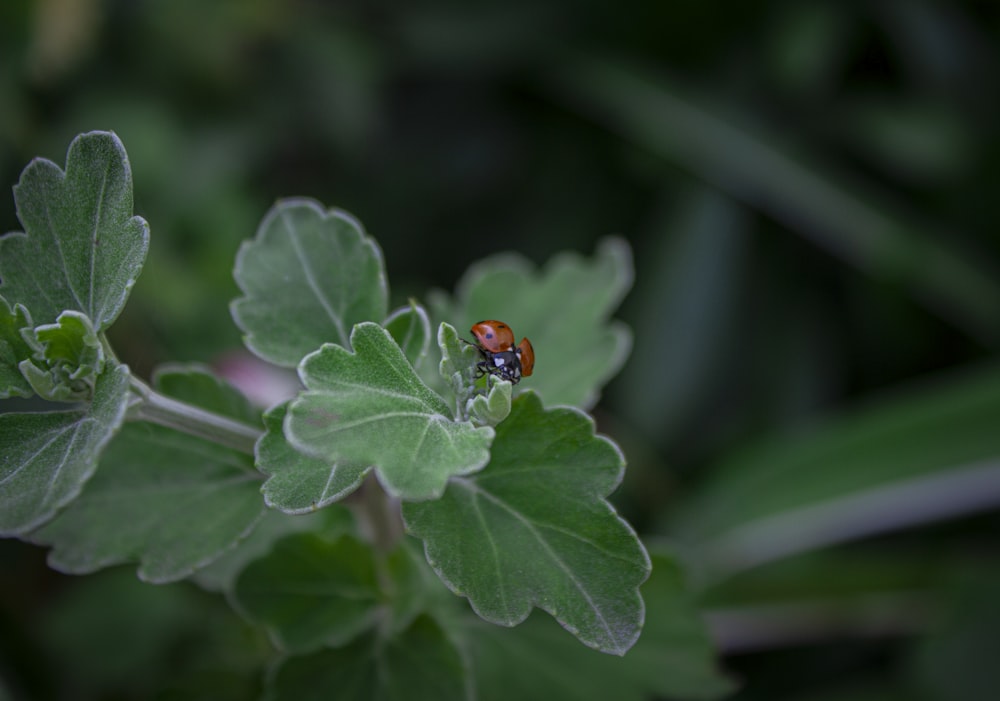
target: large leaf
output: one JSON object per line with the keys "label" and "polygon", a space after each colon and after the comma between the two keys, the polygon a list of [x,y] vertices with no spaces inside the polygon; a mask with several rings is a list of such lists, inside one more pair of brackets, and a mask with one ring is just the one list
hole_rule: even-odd
{"label": "large leaf", "polygon": [[452,420],[445,401],[421,382],[391,336],[376,323],[357,324],[349,342],[356,352],[329,343],[303,359],[299,375],[308,390],[291,402],[285,422],[286,435],[296,448],[329,463],[375,466],[379,479],[391,494],[412,500],[439,497],[449,477],[478,471],[487,463],[494,429]]}
{"label": "large leaf", "polygon": [[419,616],[406,630],[385,640],[375,635],[367,635],[342,648],[325,650],[305,656],[287,658],[269,678],[269,700],[296,699],[300,701],[325,701],[334,698],[344,701],[404,701],[430,699],[437,701],[471,701],[472,697],[466,681],[466,670],[459,652],[442,629],[428,616]]}
{"label": "large leaf", "polygon": [[572,699],[576,701],[644,701],[651,698],[690,699],[717,698],[732,690],[732,684],[720,674],[707,630],[691,597],[685,590],[678,567],[667,557],[654,555],[652,575],[641,589],[647,605],[646,624],[637,644],[622,658],[598,654],[569,639],[549,618],[534,614],[520,626],[510,629],[482,624],[469,626],[468,637],[471,647],[475,680],[479,701],[548,701],[552,699]]}
{"label": "large leaf", "polygon": [[[52,568],[71,573],[87,573],[113,564],[138,561],[139,578],[156,583],[181,579],[220,556],[252,529],[265,510],[259,495],[260,479],[248,455],[170,429],[145,423],[129,423],[108,447],[97,473],[77,500],[53,521],[31,535],[34,542],[54,546],[48,558]],[[203,372],[175,369],[156,376],[156,386],[161,392],[244,421],[254,412],[236,391]]]}
{"label": "large leaf", "polygon": [[57,510],[73,500],[93,473],[102,450],[123,422],[128,399],[128,367],[118,366],[106,370],[97,380],[92,401],[83,409],[46,413],[0,414],[0,535],[24,534],[52,518]]}
{"label": "large leaf", "polygon": [[11,303],[22,303],[28,308],[36,324],[52,323],[63,310],[77,310],[90,318],[97,332],[106,329],[120,313],[144,262],[149,240],[148,224],[133,213],[131,171],[125,150],[117,136],[109,132],[93,132],[76,137],[69,148],[65,172],[48,159],[36,159],[27,166],[14,190],[18,216],[26,232],[9,234],[0,239],[0,289]]}
{"label": "large leaf", "polygon": [[563,254],[554,258],[541,270],[519,255],[503,254],[486,259],[469,268],[457,287],[455,299],[450,303],[439,296],[434,300],[436,316],[463,331],[482,319],[502,319],[517,333],[516,340],[526,335],[532,342],[537,361],[533,376],[523,379],[521,386],[536,390],[550,405],[565,404],[586,408],[596,403],[600,389],[623,365],[631,347],[631,333],[623,324],[608,320],[631,286],[633,275],[630,249],[622,239],[603,240],[592,260],[573,254]]}
{"label": "large leaf", "polygon": [[262,489],[267,505],[289,514],[305,514],[323,507],[341,499],[355,490],[370,470],[371,465],[333,461],[306,455],[289,444],[283,432],[283,425],[287,410],[287,403],[272,408],[264,416],[266,432],[256,444],[257,468],[269,476]]}
{"label": "large leaf", "polygon": [[239,576],[234,591],[237,603],[253,620],[264,625],[282,649],[300,653],[312,651],[325,645],[338,646],[345,644],[373,625],[379,598],[379,593],[372,547],[349,535],[343,535],[332,541],[312,532],[289,536],[279,541],[268,555],[251,563]]}
{"label": "large leaf", "polygon": [[255,238],[242,244],[236,259],[234,277],[244,295],[232,303],[233,318],[246,335],[246,346],[261,358],[280,365],[293,367],[307,354],[325,343],[334,343],[347,347],[353,325],[363,321],[381,322],[387,315],[387,288],[381,252],[374,240],[367,236],[357,220],[341,210],[326,210],[314,200],[296,198],[283,200],[274,205],[262,221]]}
{"label": "large leaf", "polygon": [[931,382],[833,418],[791,438],[783,436],[749,448],[720,467],[686,508],[680,524],[681,535],[698,551],[702,563],[730,571],[811,549],[896,529],[993,508],[1000,504],[1000,369],[994,366]]}
{"label": "large leaf", "polygon": [[580,411],[566,408],[545,411],[534,393],[524,393],[514,403],[510,416],[498,426],[489,466],[474,476],[453,478],[441,500],[403,504],[403,515],[409,531],[424,540],[427,559],[452,591],[467,597],[477,614],[491,622],[512,627],[525,619],[534,605],[548,612],[584,643],[604,652],[624,654],[638,637],[645,613],[638,589],[650,572],[649,558],[635,534],[604,498],[619,485],[623,472],[623,458],[614,443],[595,435],[592,421]]}

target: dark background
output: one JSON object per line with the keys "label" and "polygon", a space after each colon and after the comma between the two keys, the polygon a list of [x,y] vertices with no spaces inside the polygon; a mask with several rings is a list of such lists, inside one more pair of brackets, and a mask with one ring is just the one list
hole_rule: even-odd
{"label": "dark background", "polygon": [[[914,0],[718,2],[714,0],[430,3],[149,0],[9,0],[0,6],[0,177],[8,188],[31,158],[41,155],[63,164],[68,143],[81,131],[110,128],[123,139],[133,166],[136,211],[151,223],[152,243],[146,267],[112,339],[124,360],[142,375],[165,360],[215,363],[241,347],[229,315],[232,257],[276,198],[303,194],[354,213],[383,247],[394,303],[433,287],[449,289],[471,262],[497,251],[517,250],[539,263],[565,248],[590,254],[599,238],[618,233],[633,245],[638,282],[618,315],[633,326],[636,350],[596,410],[601,429],[622,443],[631,464],[618,504],[641,532],[671,536],[674,517],[729,456],[762,439],[784,436],[908,386],[992,363],[1000,345],[1000,13],[995,2]],[[894,576],[903,588],[947,580],[946,609],[959,612],[925,624],[892,617],[883,627],[818,624],[794,635],[762,636],[741,647],[720,634],[726,664],[745,682],[738,699],[970,699],[990,687],[980,679],[997,655],[995,590],[997,511],[986,511],[860,542],[860,552],[907,552]],[[176,596],[179,608],[222,612],[193,590],[138,588],[128,572],[81,580],[48,573],[42,551],[11,541],[0,543],[0,674],[44,699],[64,692],[45,670],[76,664],[93,698],[132,698],[157,688],[166,648],[175,667],[213,645],[156,607]],[[72,622],[118,589],[139,601],[132,621],[160,644],[132,665],[121,663],[121,637],[98,644]],[[242,680],[257,662],[261,648],[230,620],[220,629],[240,640],[230,668]],[[921,568],[929,553],[973,551],[972,565]],[[0,207],[0,230],[19,230],[11,196]],[[763,587],[782,603],[780,586],[765,578]]]}

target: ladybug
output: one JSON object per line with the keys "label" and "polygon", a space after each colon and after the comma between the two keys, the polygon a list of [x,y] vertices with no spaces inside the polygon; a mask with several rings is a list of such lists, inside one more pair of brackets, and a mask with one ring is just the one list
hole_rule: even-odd
{"label": "ladybug", "polygon": [[530,341],[524,337],[519,344],[514,346],[514,333],[506,323],[494,320],[484,320],[473,325],[470,330],[476,341],[476,346],[482,358],[476,365],[477,376],[486,375],[499,378],[517,384],[523,376],[529,376],[533,373],[534,353]]}

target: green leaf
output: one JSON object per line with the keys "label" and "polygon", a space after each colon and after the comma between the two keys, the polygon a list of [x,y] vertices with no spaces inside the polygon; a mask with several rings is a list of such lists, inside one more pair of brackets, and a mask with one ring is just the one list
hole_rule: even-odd
{"label": "green leaf", "polygon": [[420,372],[428,355],[431,337],[430,321],[425,309],[411,300],[409,306],[400,308],[391,313],[383,325],[390,333],[416,371]]}
{"label": "green leaf", "polygon": [[369,634],[343,648],[324,650],[307,656],[287,658],[269,679],[269,700],[294,699],[301,701],[324,701],[334,698],[350,701],[408,701],[412,699],[432,699],[436,701],[471,701],[472,697],[466,681],[466,670],[460,654],[443,630],[429,616],[420,616],[403,632],[386,640]]}
{"label": "green leaf", "polygon": [[32,387],[19,369],[20,362],[32,357],[33,351],[22,335],[22,330],[32,328],[31,316],[23,305],[16,303],[12,309],[4,298],[0,295],[0,399],[16,396],[29,398],[32,394]]}
{"label": "green leaf", "polygon": [[[248,455],[163,427],[145,423],[129,423],[110,444],[95,475],[78,499],[52,522],[31,535],[34,542],[53,546],[48,563],[56,570],[72,573],[88,573],[113,564],[138,561],[139,578],[156,583],[178,580],[216,559],[249,533],[265,511],[259,495],[259,478]],[[159,372],[154,381],[159,391],[185,401],[199,397],[203,407],[218,411],[229,406],[228,415],[241,421],[253,412],[238,392],[200,370]]]}
{"label": "green leaf", "polygon": [[337,505],[311,514],[292,516],[273,509],[268,509],[249,535],[235,548],[229,550],[210,564],[194,573],[190,578],[205,590],[231,592],[238,577],[249,563],[267,555],[277,541],[292,534],[306,532],[322,532],[329,537],[355,531],[354,516],[347,507]]}
{"label": "green leaf", "polygon": [[565,635],[552,620],[533,613],[521,626],[511,629],[479,624],[470,626],[466,638],[469,642],[478,697],[482,701],[517,699],[521,701],[546,701],[564,698],[580,701],[644,701],[651,698],[690,699],[719,698],[732,690],[733,685],[718,670],[711,642],[699,611],[685,589],[678,567],[667,557],[654,556],[652,574],[641,590],[647,603],[647,622],[637,643],[623,658],[602,655],[579,645]]}
{"label": "green leaf", "polygon": [[633,275],[630,249],[624,240],[613,238],[602,241],[592,260],[570,253],[555,256],[541,271],[521,256],[510,254],[498,255],[479,262],[470,268],[457,286],[455,299],[451,304],[439,298],[434,300],[436,316],[466,330],[481,319],[502,319],[518,333],[531,339],[537,360],[533,375],[522,380],[521,386],[536,390],[549,405],[564,404],[587,408],[597,402],[600,389],[623,365],[631,348],[631,333],[624,324],[609,321],[609,317],[632,285]]}
{"label": "green leaf", "polygon": [[0,279],[5,297],[28,308],[36,324],[52,323],[65,310],[76,310],[89,317],[98,333],[109,327],[121,311],[144,262],[149,242],[148,224],[133,213],[131,171],[125,150],[117,136],[109,132],[93,132],[78,136],[69,147],[65,172],[48,159],[36,159],[27,166],[14,190],[18,216],[26,233],[13,233],[0,238]]}
{"label": "green leaf", "polygon": [[479,354],[474,345],[461,340],[455,328],[443,321],[438,328],[437,342],[442,356],[439,366],[439,377],[445,381],[454,399],[454,416],[468,419],[469,403],[476,391],[473,378],[475,364],[479,359]]}
{"label": "green leaf", "polygon": [[255,446],[257,468],[269,476],[262,488],[266,504],[289,514],[302,514],[317,510],[339,500],[356,490],[370,470],[371,466],[364,464],[351,464],[312,457],[297,450],[289,444],[283,432],[283,426],[288,404],[284,403],[273,408],[264,414],[265,433]]}
{"label": "green leaf", "polygon": [[1000,436],[996,417],[1000,415],[1000,366],[990,366],[947,378],[940,377],[867,406],[848,411],[791,438],[783,436],[752,446],[721,465],[687,507],[679,525],[680,536],[698,552],[701,565],[726,573],[804,551],[896,529],[995,508],[1000,502]]}
{"label": "green leaf", "polygon": [[44,413],[0,414],[0,535],[21,535],[48,521],[62,507],[76,498],[84,484],[93,473],[102,450],[124,420],[128,399],[128,367],[116,366],[107,370],[97,380],[92,402],[83,409]]}
{"label": "green leaf", "polygon": [[375,466],[380,480],[390,494],[409,499],[437,498],[444,490],[448,477],[477,471],[487,463],[494,429],[451,420],[446,402],[421,382],[388,332],[373,322],[356,325],[350,341],[355,353],[330,343],[305,358],[298,373],[307,389],[291,402],[284,429],[293,447],[330,462]]}
{"label": "green leaf", "polygon": [[344,211],[326,210],[317,202],[307,199],[286,199],[275,204],[262,221],[255,238],[242,244],[236,258],[234,277],[244,295],[232,303],[233,319],[244,333],[247,347],[259,357],[279,365],[294,367],[307,354],[326,343],[335,343],[347,348],[352,327],[362,321],[382,321],[386,315],[388,294],[381,252],[374,240],[365,234],[360,223]]}
{"label": "green leaf", "polygon": [[635,534],[604,498],[619,485],[623,472],[623,457],[613,442],[595,435],[592,421],[580,411],[569,408],[544,410],[536,394],[524,393],[514,403],[510,416],[498,426],[489,467],[474,476],[452,478],[441,500],[403,504],[403,515],[409,531],[424,541],[427,559],[452,591],[467,597],[476,613],[487,621],[512,627],[525,619],[534,605],[548,612],[584,643],[603,652],[623,655],[638,637],[645,613],[638,589],[649,573],[649,558]]}
{"label": "green leaf", "polygon": [[58,401],[73,401],[90,400],[97,378],[103,370],[105,361],[103,347],[87,316],[75,311],[66,311],[59,315],[56,323],[39,326],[23,333],[25,339],[34,350],[34,359],[21,361],[19,368],[36,394],[47,400]]}
{"label": "green leaf", "polygon": [[477,394],[470,400],[468,407],[468,413],[473,422],[482,425],[496,426],[510,414],[512,399],[512,386],[510,382],[504,381],[497,381],[492,386],[487,395]]}
{"label": "green leaf", "polygon": [[279,648],[296,653],[309,652],[326,645],[339,646],[348,643],[373,625],[379,597],[372,547],[349,535],[343,535],[332,541],[318,534],[302,532],[279,540],[268,555],[249,564],[236,581],[234,592],[239,607],[254,621],[265,626]]}

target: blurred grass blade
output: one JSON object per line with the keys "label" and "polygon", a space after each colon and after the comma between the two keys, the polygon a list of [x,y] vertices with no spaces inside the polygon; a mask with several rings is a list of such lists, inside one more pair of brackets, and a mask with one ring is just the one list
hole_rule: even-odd
{"label": "blurred grass blade", "polygon": [[876,406],[858,409],[794,437],[783,436],[738,455],[719,468],[687,507],[680,528],[683,536],[715,572],[731,572],[791,554],[888,531],[961,516],[1000,506],[1000,431],[996,430],[1000,407],[1000,367],[991,366],[898,395]]}
{"label": "blurred grass blade", "polygon": [[685,168],[734,197],[766,213],[825,250],[874,277],[905,286],[928,309],[983,343],[1000,344],[1000,283],[953,247],[942,233],[927,231],[862,185],[787,150],[777,137],[731,119],[722,109],[683,96],[661,76],[651,77],[633,68],[607,61],[577,60],[550,77],[550,87],[597,122],[627,140]]}
{"label": "blurred grass blade", "polygon": [[949,470],[943,473],[900,482],[788,511],[750,523],[723,536],[712,543],[711,558],[729,568],[744,568],[816,548],[992,509],[1000,508],[1000,459]]}

